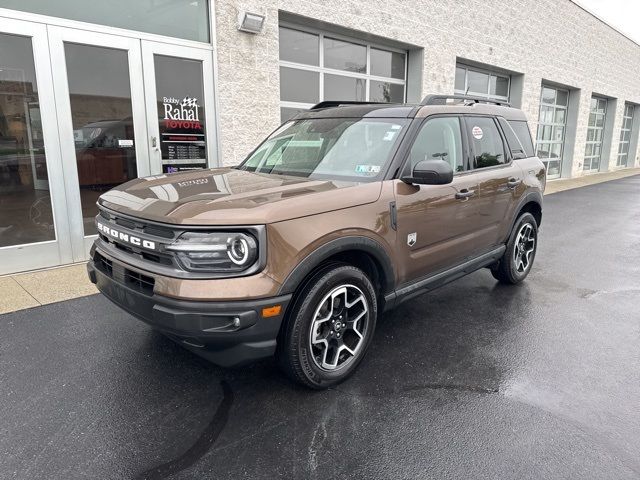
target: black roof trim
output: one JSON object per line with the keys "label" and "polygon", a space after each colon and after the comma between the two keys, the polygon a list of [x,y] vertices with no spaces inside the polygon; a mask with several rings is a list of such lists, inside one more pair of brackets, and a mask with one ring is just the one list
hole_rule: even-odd
{"label": "black roof trim", "polygon": [[420,105],[446,105],[447,100],[451,99],[456,100],[465,100],[469,102],[469,104],[478,103],[489,103],[501,106],[505,106],[509,107],[512,105],[508,102],[501,101],[495,100],[491,100],[486,98],[466,95],[453,95],[434,94],[428,95],[421,101]]}
{"label": "black roof trim", "polygon": [[327,101],[323,101],[316,104],[308,110],[316,110],[325,108],[336,107],[346,105],[381,105],[379,104],[388,105],[393,105],[393,104],[382,102],[376,102],[354,101],[340,101],[331,100]]}

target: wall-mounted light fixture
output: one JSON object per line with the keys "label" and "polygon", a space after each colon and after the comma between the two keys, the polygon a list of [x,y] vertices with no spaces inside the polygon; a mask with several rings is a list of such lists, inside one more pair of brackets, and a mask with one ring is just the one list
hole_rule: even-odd
{"label": "wall-mounted light fixture", "polygon": [[245,12],[240,12],[238,16],[238,30],[254,34],[258,34],[262,32],[264,25],[265,20],[265,16],[260,14]]}

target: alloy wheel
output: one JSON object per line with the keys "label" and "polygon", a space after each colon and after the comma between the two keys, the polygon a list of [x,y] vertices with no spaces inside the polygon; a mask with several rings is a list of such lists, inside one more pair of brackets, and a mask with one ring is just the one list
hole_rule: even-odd
{"label": "alloy wheel", "polygon": [[514,246],[514,253],[513,257],[515,268],[518,273],[525,273],[530,267],[534,250],[535,252],[536,243],[535,228],[529,223],[525,223],[518,232]]}
{"label": "alloy wheel", "polygon": [[343,368],[353,360],[363,346],[369,322],[369,310],[367,300],[361,289],[351,284],[336,286],[328,294],[323,297],[315,311],[309,337],[313,360],[318,367],[324,370],[335,371]]}

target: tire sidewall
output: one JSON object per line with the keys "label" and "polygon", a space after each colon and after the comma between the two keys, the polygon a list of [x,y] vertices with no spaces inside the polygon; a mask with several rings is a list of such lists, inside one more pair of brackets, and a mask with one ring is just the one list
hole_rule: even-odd
{"label": "tire sidewall", "polygon": [[[350,376],[365,356],[373,336],[376,324],[377,314],[377,300],[375,291],[371,282],[363,271],[355,267],[349,266],[339,266],[323,273],[310,282],[308,289],[303,293],[304,297],[294,313],[295,316],[291,341],[295,343],[295,351],[299,358],[299,364],[305,377],[317,387],[326,387],[340,382]],[[364,338],[364,343],[357,356],[349,365],[336,371],[328,371],[320,368],[314,361],[309,338],[315,312],[321,300],[333,289],[343,284],[350,284],[359,288],[363,293],[368,304],[369,316],[368,324]]]}

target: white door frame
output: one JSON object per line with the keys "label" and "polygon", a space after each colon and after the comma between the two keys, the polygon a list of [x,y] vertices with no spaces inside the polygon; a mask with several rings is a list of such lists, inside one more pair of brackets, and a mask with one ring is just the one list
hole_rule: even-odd
{"label": "white door frame", "polygon": [[45,25],[0,17],[0,33],[31,38],[42,125],[42,130],[55,232],[55,240],[12,246],[0,247],[0,275],[17,271],[48,267],[73,262],[73,257],[70,243],[71,237],[67,220],[65,186],[60,148],[58,138],[56,108],[49,56],[47,30]]}
{"label": "white door frame", "polygon": [[128,51],[129,73],[137,170],[138,177],[150,175],[149,153],[145,139],[148,138],[147,132],[144,96],[144,85],[140,71],[141,60],[140,49],[140,40],[131,38],[54,26],[48,26],[53,81],[59,121],[58,126],[68,202],[68,215],[71,234],[71,245],[74,262],[88,259],[88,253],[96,235],[85,236],[84,231],[76,156],[64,45],[66,43],[71,43],[103,47]]}
{"label": "white door frame", "polygon": [[203,86],[205,113],[205,123],[207,164],[210,169],[219,165],[217,138],[216,105],[214,93],[213,72],[213,51],[209,48],[199,48],[142,40],[142,59],[146,106],[148,122],[148,148],[150,156],[151,170],[153,174],[162,174],[162,163],[160,147],[160,136],[158,119],[156,82],[154,56],[156,54],[172,57],[202,61]]}

